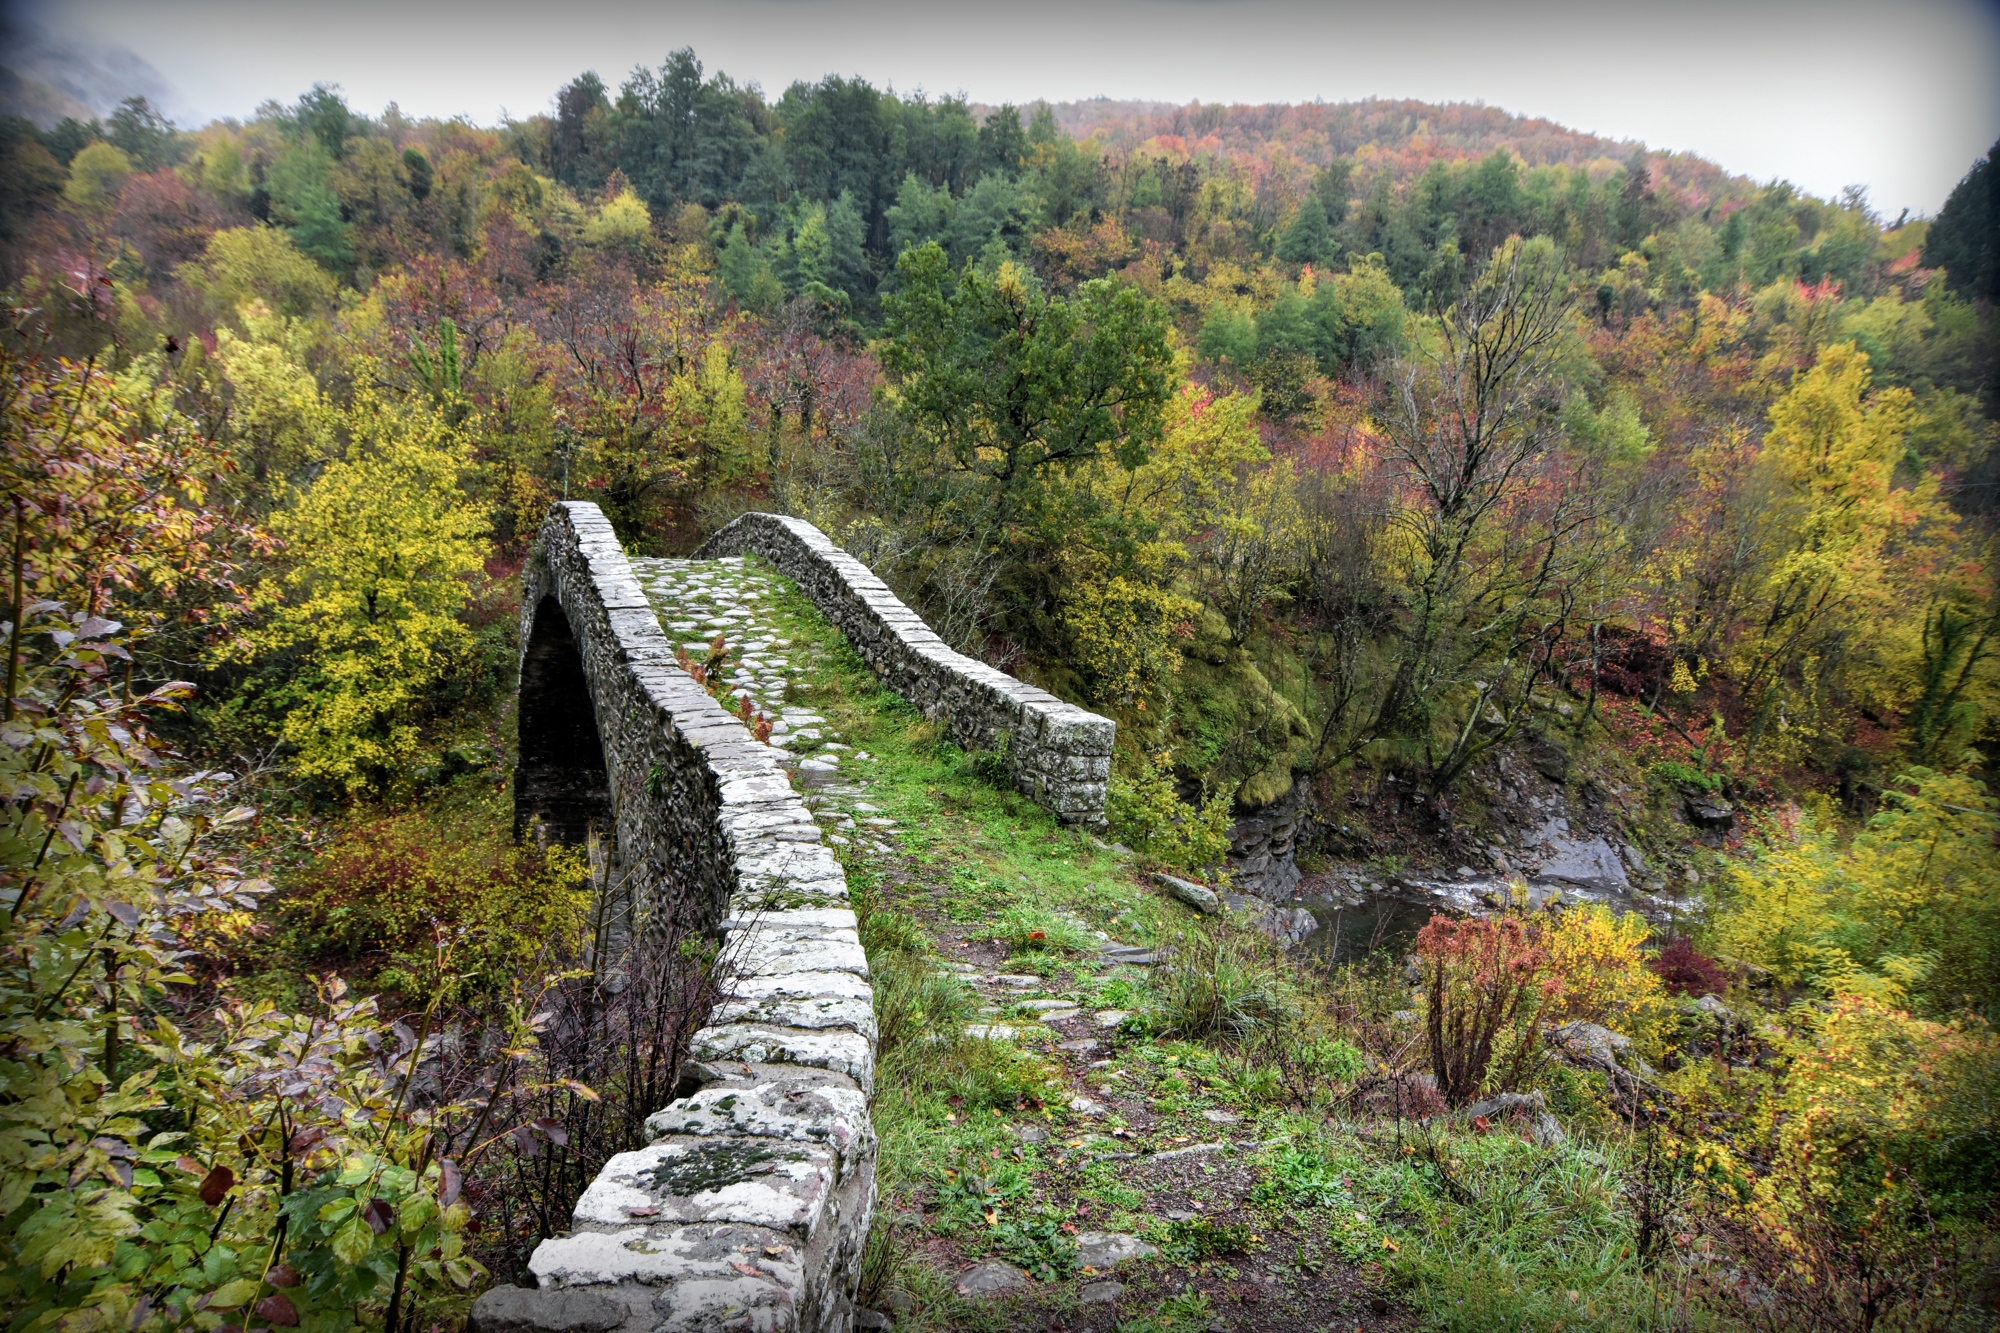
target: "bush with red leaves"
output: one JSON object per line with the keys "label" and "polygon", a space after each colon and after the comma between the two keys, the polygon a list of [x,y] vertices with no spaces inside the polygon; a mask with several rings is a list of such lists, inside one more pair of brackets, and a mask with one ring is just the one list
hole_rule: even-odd
{"label": "bush with red leaves", "polygon": [[1721,994],[1727,987],[1728,977],[1719,963],[1697,951],[1687,939],[1681,938],[1669,942],[1647,966],[1660,977],[1671,994],[1698,998],[1707,995]]}

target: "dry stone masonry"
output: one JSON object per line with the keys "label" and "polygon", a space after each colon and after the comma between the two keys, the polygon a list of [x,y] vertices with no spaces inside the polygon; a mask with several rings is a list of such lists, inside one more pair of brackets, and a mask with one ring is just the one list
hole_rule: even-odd
{"label": "dry stone masonry", "polygon": [[[690,560],[628,560],[596,505],[564,501],[549,514],[524,573],[517,827],[571,844],[598,834],[632,899],[633,929],[662,910],[720,938],[724,994],[694,1039],[681,1096],[648,1119],[649,1145],[613,1158],[577,1203],[570,1234],[543,1242],[529,1261],[535,1287],[499,1287],[481,1297],[472,1314],[475,1333],[677,1333],[681,1330],[832,1331],[853,1327],[852,1291],[875,1200],[875,1138],[868,1114],[876,1040],[868,971],[833,842],[886,853],[896,828],[865,800],[870,756],[845,747],[820,717],[786,699],[808,649],[775,631],[765,610],[782,589],[767,562],[797,583],[885,680],[968,744],[1001,751],[1018,786],[1071,822],[1101,826],[1113,724],[951,651],[869,572],[805,522],[746,514]],[[729,691],[714,699],[686,666],[726,660]],[[745,724],[743,712],[769,721],[768,745]]]}
{"label": "dry stone masonry", "polygon": [[697,559],[756,553],[794,581],[852,644],[888,687],[947,725],[962,745],[1001,753],[1015,785],[1067,822],[1102,829],[1116,724],[951,649],[868,568],[802,519],[750,512],[722,528],[696,553]]}

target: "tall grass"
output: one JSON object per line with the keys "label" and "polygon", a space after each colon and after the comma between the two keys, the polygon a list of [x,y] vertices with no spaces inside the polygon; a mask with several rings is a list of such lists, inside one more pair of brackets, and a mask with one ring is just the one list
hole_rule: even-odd
{"label": "tall grass", "polygon": [[1268,942],[1244,932],[1206,924],[1190,925],[1161,949],[1165,956],[1149,975],[1148,1021],[1156,1033],[1197,1041],[1219,1037],[1240,1040],[1293,1025],[1304,1011],[1296,978]]}

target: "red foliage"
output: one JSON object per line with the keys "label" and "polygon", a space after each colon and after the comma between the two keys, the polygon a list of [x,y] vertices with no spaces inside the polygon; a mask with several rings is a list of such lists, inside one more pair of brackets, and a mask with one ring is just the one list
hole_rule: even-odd
{"label": "red foliage", "polygon": [[135,176],[124,183],[111,219],[112,232],[133,246],[148,270],[156,276],[165,276],[177,265],[201,255],[215,230],[248,220],[229,217],[211,195],[190,188],[173,170]]}
{"label": "red foliage", "polygon": [[1647,966],[1660,978],[1670,993],[1677,996],[1698,997],[1723,993],[1729,979],[1720,964],[1697,951],[1687,939],[1671,940]]}
{"label": "red foliage", "polygon": [[1503,1090],[1517,1082],[1534,1056],[1544,1015],[1560,991],[1560,980],[1542,975],[1548,959],[1537,928],[1513,915],[1462,919],[1434,915],[1417,936],[1416,950],[1425,967],[1428,999],[1427,1030],[1432,1071],[1445,1102],[1456,1107],[1475,1099],[1486,1081],[1501,1033],[1512,1031],[1515,1039],[1497,1083]]}

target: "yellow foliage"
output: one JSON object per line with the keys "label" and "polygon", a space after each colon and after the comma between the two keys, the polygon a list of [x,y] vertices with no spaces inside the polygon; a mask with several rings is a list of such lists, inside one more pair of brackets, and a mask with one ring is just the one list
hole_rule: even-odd
{"label": "yellow foliage", "polygon": [[1548,956],[1548,967],[1563,983],[1558,1009],[1562,1020],[1581,1019],[1600,1023],[1639,1038],[1651,1037],[1668,1008],[1660,978],[1648,968],[1641,947],[1651,934],[1648,925],[1637,913],[1619,913],[1602,904],[1586,903],[1568,907],[1541,939]]}
{"label": "yellow foliage", "polygon": [[1810,814],[1798,814],[1793,823],[1776,825],[1747,860],[1729,863],[1724,906],[1711,918],[1709,943],[1717,955],[1766,968],[1783,984],[1794,985],[1811,975],[1820,956],[1815,947],[1833,925],[1827,890],[1839,863],[1832,836]]}
{"label": "yellow foliage", "polygon": [[[1764,725],[1806,731],[1813,701],[1796,684],[1823,675],[1815,660],[1836,652],[1852,660],[1856,686],[1887,704],[1904,672],[1886,668],[1912,656],[1927,588],[1955,526],[1929,473],[1907,488],[1895,484],[1896,469],[1905,457],[1904,438],[1913,421],[1912,397],[1904,388],[1871,391],[1870,359],[1848,342],[1824,347],[1814,363],[1774,405],[1758,472],[1771,497],[1765,565],[1759,587],[1758,632],[1742,637],[1739,676]],[[1786,707],[1797,696],[1802,707]]]}
{"label": "yellow foliage", "polygon": [[70,163],[69,178],[64,187],[64,195],[73,204],[93,212],[108,209],[133,171],[131,160],[123,151],[109,143],[98,141],[90,144],[77,153]]}
{"label": "yellow foliage", "polygon": [[1067,634],[1075,664],[1084,673],[1096,700],[1146,706],[1147,699],[1158,705],[1181,661],[1176,641],[1180,630],[1201,609],[1198,601],[1174,591],[1158,573],[1163,562],[1156,551],[1141,554],[1137,575],[1094,576],[1086,559],[1079,559],[1070,571],[1060,617]]}
{"label": "yellow foliage", "polygon": [[1826,989],[1896,999],[1906,990],[1918,990],[1943,1004],[1991,1005],[2000,995],[1995,963],[2000,962],[2000,813],[1983,785],[1971,777],[1913,768],[1887,792],[1884,807],[1841,853],[1823,822],[1809,814],[1771,828],[1751,859],[1731,866],[1724,900],[1711,920],[1711,943],[1718,953],[1767,968],[1784,985],[1814,982]]}
{"label": "yellow foliage", "polygon": [[237,316],[245,332],[239,335],[225,325],[216,330],[216,355],[230,390],[226,433],[245,462],[250,479],[260,484],[324,457],[333,447],[334,415],[303,359],[311,336],[296,319],[273,313],[263,302],[252,300],[239,307]]}
{"label": "yellow foliage", "polygon": [[1228,791],[1214,792],[1199,806],[1181,799],[1174,785],[1171,754],[1142,755],[1129,759],[1121,753],[1113,771],[1107,811],[1114,833],[1141,853],[1170,866],[1202,872],[1219,868],[1228,851],[1233,802]]}
{"label": "yellow foliage", "polygon": [[283,543],[290,569],[262,584],[255,599],[265,621],[245,636],[237,651],[254,657],[297,656],[304,665],[275,694],[285,711],[281,735],[297,748],[296,771],[359,792],[376,785],[419,751],[421,701],[469,644],[469,633],[456,616],[485,554],[486,515],[464,497],[459,479],[471,460],[466,443],[428,403],[413,399],[392,406],[363,382],[341,422],[351,439],[345,454],[271,519],[271,531]]}
{"label": "yellow foliage", "polygon": [[1911,1206],[1910,1185],[1950,1186],[1933,1174],[1953,1156],[1948,1144],[1972,1144],[1994,1132],[1991,1089],[2000,1085],[2000,1044],[1988,1028],[1924,1021],[1873,997],[1844,994],[1785,1044],[1792,1061],[1779,1096],[1763,1098],[1752,1121],[1757,1131],[1752,1140],[1767,1165],[1751,1177],[1746,1215],[1784,1248],[1801,1252],[1819,1240],[1807,1228],[1830,1223],[1866,1234]]}
{"label": "yellow foliage", "polygon": [[584,223],[582,234],[585,243],[597,248],[633,250],[643,245],[651,234],[652,221],[645,203],[629,190],[606,202]]}
{"label": "yellow foliage", "polygon": [[331,308],[338,288],[334,278],[296,248],[287,232],[267,225],[219,230],[209,240],[204,256],[176,269],[176,277],[190,289],[203,296],[218,319],[250,301],[261,301],[281,315],[306,317]]}

